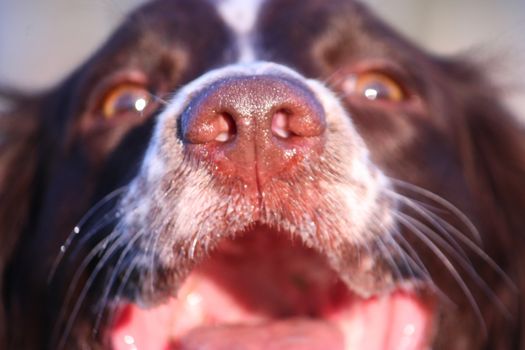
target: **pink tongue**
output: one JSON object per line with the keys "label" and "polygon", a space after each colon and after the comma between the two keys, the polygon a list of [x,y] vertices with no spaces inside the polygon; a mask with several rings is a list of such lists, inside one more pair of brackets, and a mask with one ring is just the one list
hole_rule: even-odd
{"label": "pink tongue", "polygon": [[189,305],[181,303],[180,299],[172,299],[169,303],[150,309],[143,309],[130,304],[120,312],[120,316],[111,332],[111,342],[114,350],[202,350],[245,349],[250,350],[271,349],[293,350],[297,349],[310,350],[332,349],[337,350],[419,350],[428,348],[431,329],[431,313],[429,307],[421,302],[412,295],[402,292],[395,292],[388,296],[364,300],[360,299],[350,300],[348,305],[328,312],[323,319],[298,318],[274,321],[251,315],[240,309],[236,309],[225,301],[219,302],[217,298],[213,298],[216,309],[209,309],[205,312],[199,309],[196,295],[190,294],[185,298],[190,300]]}
{"label": "pink tongue", "polygon": [[171,348],[179,350],[192,350],[203,349],[226,350],[234,349],[253,350],[316,350],[331,349],[336,350],[344,348],[344,340],[342,334],[332,325],[324,321],[302,320],[295,320],[279,321],[257,326],[227,326],[205,327],[194,330],[184,337]]}

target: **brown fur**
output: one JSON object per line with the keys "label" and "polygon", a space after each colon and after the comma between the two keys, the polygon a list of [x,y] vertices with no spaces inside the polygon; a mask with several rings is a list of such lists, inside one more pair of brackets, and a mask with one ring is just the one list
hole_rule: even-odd
{"label": "brown fur", "polygon": [[[337,92],[336,77],[344,68],[362,59],[377,58],[394,63],[404,71],[404,80],[423,102],[423,108],[391,111],[345,98],[344,104],[355,118],[356,127],[370,149],[372,158],[388,175],[433,191],[459,207],[478,228],[486,252],[512,281],[516,288],[476,253],[468,253],[473,265],[490,290],[479,286],[463,268],[458,267],[478,303],[483,319],[479,320],[457,284],[451,282],[440,261],[412,237],[411,242],[425,261],[435,282],[456,305],[444,304],[434,349],[525,349],[525,313],[523,295],[525,291],[525,135],[522,124],[511,115],[501,103],[498,89],[485,78],[483,70],[466,60],[437,58],[413,46],[354,2],[333,0],[328,7],[324,1],[290,1],[274,0],[261,14],[260,28],[266,34],[261,40],[262,58],[289,65],[307,77],[327,80]],[[67,257],[52,283],[48,283],[48,277],[60,246],[86,211],[112,190],[125,183],[136,173],[139,162],[150,137],[155,114],[140,124],[127,123],[92,133],[83,133],[81,120],[88,118],[93,109],[88,99],[101,77],[111,76],[113,66],[139,68],[149,76],[158,93],[170,92],[212,68],[231,61],[235,54],[222,48],[231,38],[207,7],[184,0],[175,4],[161,3],[160,10],[150,5],[147,15],[139,15],[125,24],[113,39],[55,90],[42,97],[14,100],[19,107],[0,119],[0,288],[3,292],[0,307],[0,349],[53,348],[53,335],[65,293],[77,265],[95,243],[89,240],[76,257]],[[76,347],[101,348],[103,342],[89,331],[93,320],[83,321],[75,327]],[[195,35],[186,15],[193,11],[209,22]],[[86,305],[96,303],[97,293],[86,298]],[[136,37],[154,37],[135,46]],[[415,131],[417,136],[405,138],[405,132]],[[81,313],[86,320],[93,316],[83,309]],[[506,311],[496,306],[498,300],[505,306]],[[487,335],[483,333],[481,323],[487,327]],[[171,19],[168,13],[180,13]],[[175,36],[175,45],[168,40]]]}

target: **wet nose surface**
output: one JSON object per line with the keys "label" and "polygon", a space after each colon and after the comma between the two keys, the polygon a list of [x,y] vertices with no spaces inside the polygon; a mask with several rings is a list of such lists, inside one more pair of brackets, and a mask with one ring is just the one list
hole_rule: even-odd
{"label": "wet nose surface", "polygon": [[181,123],[182,136],[186,148],[193,156],[211,163],[214,170],[222,175],[237,177],[250,186],[263,186],[273,177],[292,174],[298,163],[305,161],[314,161],[322,152],[326,122],[323,108],[312,92],[299,80],[270,75],[257,75],[226,78],[218,81],[200,91],[188,105],[182,116]]}

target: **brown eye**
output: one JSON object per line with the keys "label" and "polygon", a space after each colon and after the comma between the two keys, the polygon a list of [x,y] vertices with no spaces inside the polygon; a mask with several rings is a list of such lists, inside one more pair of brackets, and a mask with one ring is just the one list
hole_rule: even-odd
{"label": "brown eye", "polygon": [[151,102],[151,94],[141,85],[130,83],[124,83],[113,88],[104,96],[101,106],[101,114],[106,119],[111,119],[124,114],[134,114],[140,117]]}
{"label": "brown eye", "polygon": [[394,102],[400,102],[406,100],[407,96],[400,84],[392,78],[385,74],[377,72],[365,72],[361,73],[356,73],[349,76],[344,80],[342,88],[347,95],[352,95],[362,97],[372,101],[379,100]]}

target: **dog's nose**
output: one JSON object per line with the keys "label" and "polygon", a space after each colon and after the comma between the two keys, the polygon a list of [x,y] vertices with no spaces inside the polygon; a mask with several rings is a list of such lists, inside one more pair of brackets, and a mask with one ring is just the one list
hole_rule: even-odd
{"label": "dog's nose", "polygon": [[184,111],[181,121],[182,137],[191,154],[212,163],[214,171],[219,171],[222,175],[238,177],[248,184],[261,186],[274,177],[291,176],[299,163],[308,161],[318,157],[323,150],[326,121],[323,108],[311,90],[303,83],[295,79],[269,75],[231,77],[220,80],[201,90],[192,100]]}

